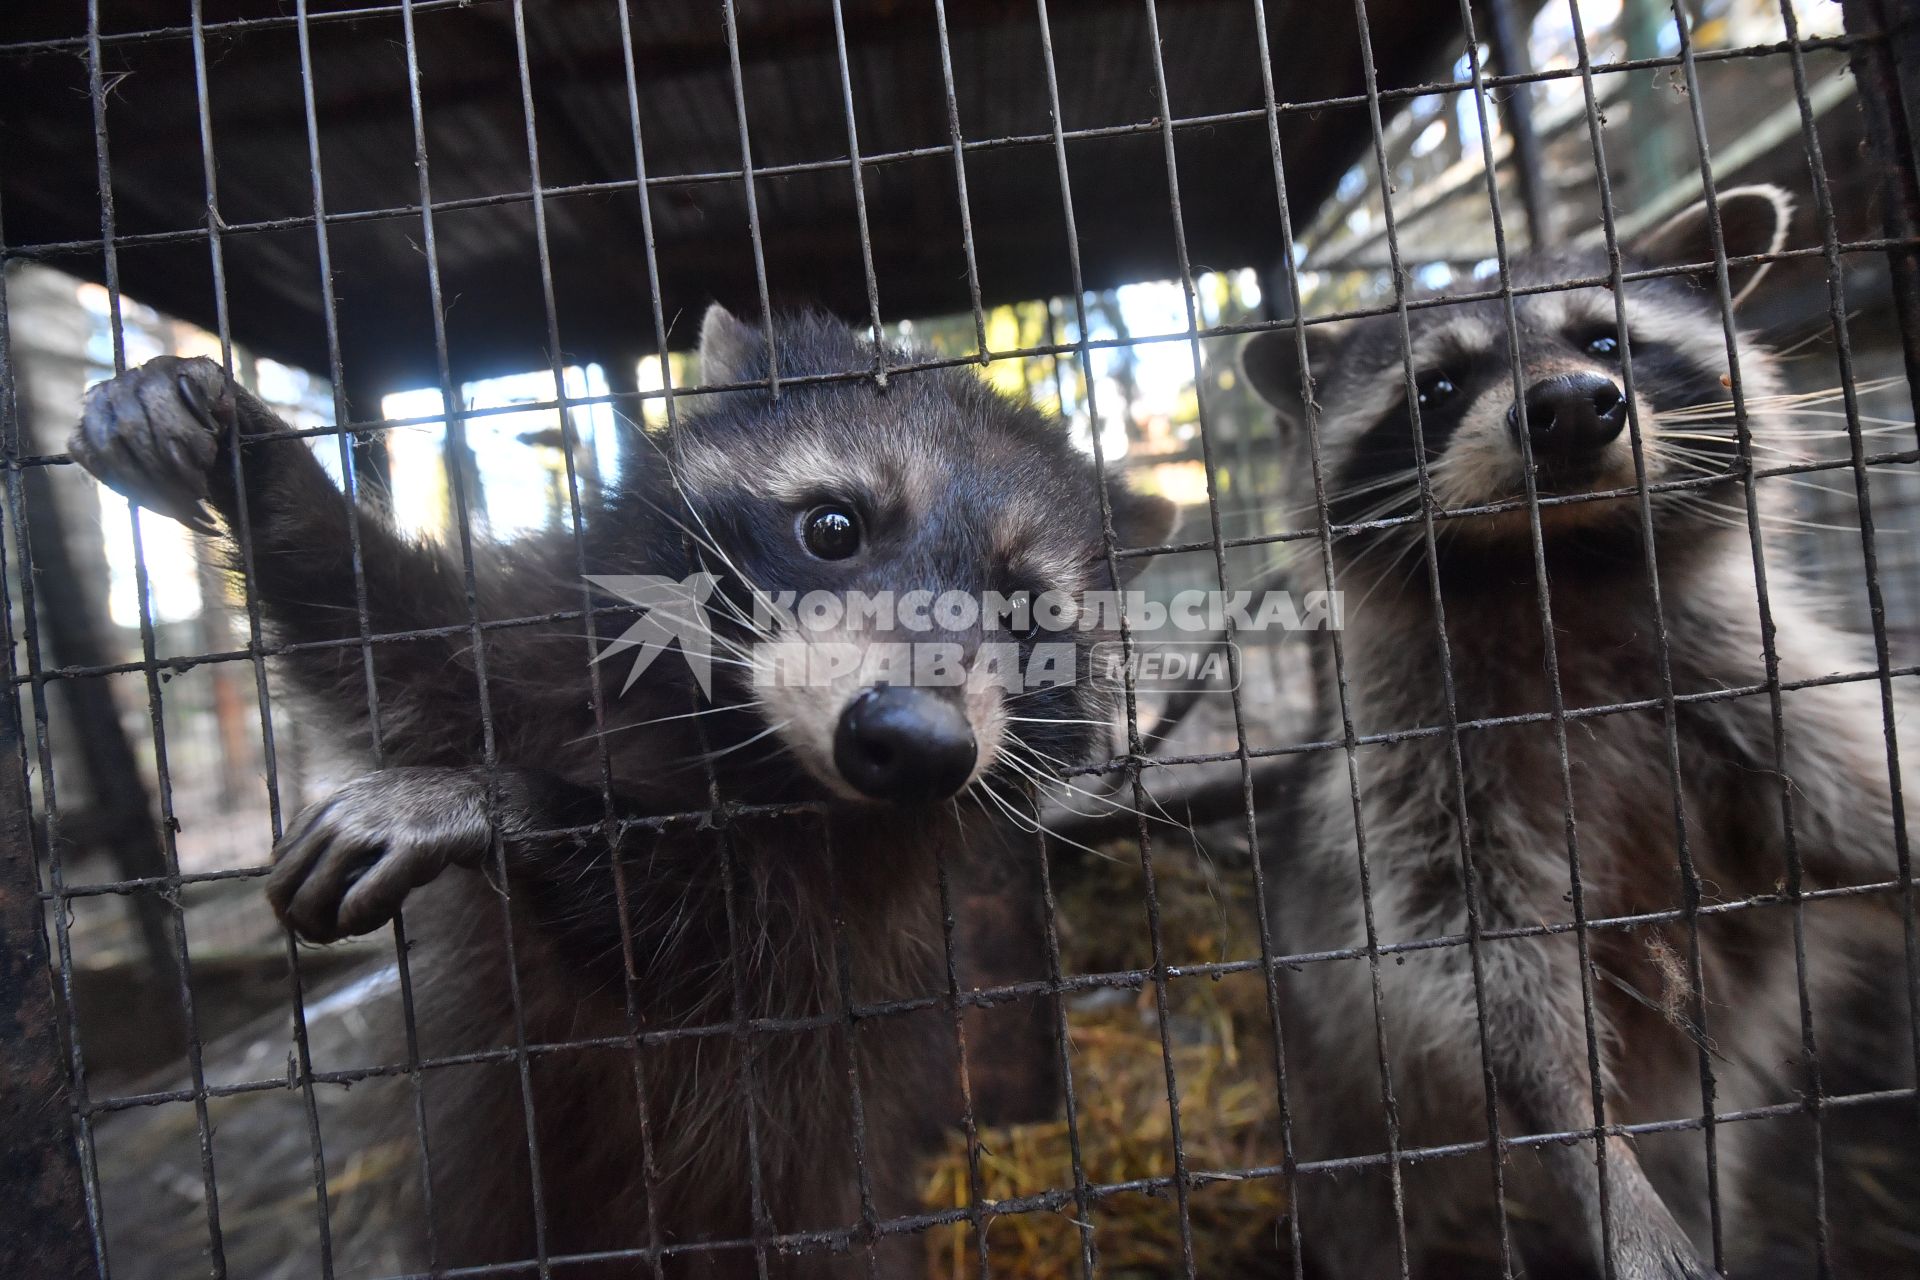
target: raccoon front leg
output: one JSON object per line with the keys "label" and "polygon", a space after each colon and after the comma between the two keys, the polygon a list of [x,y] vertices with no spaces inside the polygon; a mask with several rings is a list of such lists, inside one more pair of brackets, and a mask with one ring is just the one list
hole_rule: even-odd
{"label": "raccoon front leg", "polygon": [[[236,541],[241,531],[241,490],[234,484],[231,439],[253,442],[243,450],[245,513],[256,597],[277,639],[293,642],[351,641],[360,636],[360,610],[347,503],[302,439],[262,439],[289,429],[266,405],[231,381],[213,360],[160,357],[90,388],[68,448],[75,461],[112,488],[142,505],[214,537],[216,512]],[[359,538],[368,624],[374,634],[411,633],[456,625],[468,617],[464,583],[457,567],[435,550],[403,540],[372,512],[361,512]],[[443,732],[391,744],[410,753],[407,763],[450,763],[479,756],[473,684],[432,678],[458,664],[459,650],[450,637],[428,637],[378,649],[374,668],[381,702],[403,716],[431,697]],[[285,659],[293,675],[357,728],[365,728],[364,674],[357,647],[305,648]],[[235,567],[244,562],[237,542],[228,549]]]}
{"label": "raccoon front leg", "polygon": [[[1554,1143],[1540,1147],[1541,1155],[1556,1184],[1578,1205],[1594,1248],[1610,1250],[1618,1280],[1717,1280],[1719,1273],[1704,1261],[1646,1176],[1631,1145],[1619,1136],[1606,1137],[1607,1208],[1604,1241],[1598,1170],[1592,1145],[1584,1142],[1570,1146]],[[1566,1132],[1591,1127],[1591,1110],[1562,1086],[1581,1066],[1568,1060],[1562,1082],[1545,1084],[1545,1092],[1561,1092],[1558,1098],[1540,1095],[1503,1098],[1528,1132]]]}
{"label": "raccoon front leg", "polygon": [[[1472,954],[1465,945],[1434,951],[1382,970],[1389,1034],[1405,1059],[1399,1071],[1409,1111],[1402,1119],[1408,1130],[1453,1140],[1461,1116],[1480,1112],[1483,1060],[1495,1077],[1503,1138],[1582,1132],[1594,1126],[1576,946],[1568,937],[1484,940],[1476,984]],[[1605,1228],[1617,1280],[1710,1280],[1716,1276],[1652,1184],[1630,1143],[1617,1137],[1606,1139],[1607,1205]],[[1558,1206],[1572,1206],[1578,1215],[1565,1229],[1564,1244],[1599,1261],[1602,1238],[1601,1194],[1592,1142],[1528,1144],[1543,1163],[1548,1187],[1537,1188],[1508,1168],[1506,1196],[1552,1218]],[[1441,931],[1432,917],[1401,917],[1392,895],[1383,894],[1383,928],[1392,936],[1430,936]],[[1490,928],[1505,928],[1525,916],[1520,904],[1501,895],[1499,882],[1487,880],[1483,908]],[[1471,1160],[1451,1175],[1458,1187],[1470,1191],[1471,1166]],[[1501,861],[1491,849],[1482,855],[1490,864]]]}
{"label": "raccoon front leg", "polygon": [[276,848],[266,893],[280,919],[307,941],[327,942],[377,929],[395,917],[408,894],[452,867],[481,867],[497,829],[508,852],[510,869],[553,870],[557,860],[580,858],[581,840],[541,834],[590,824],[603,811],[599,798],[584,788],[529,771],[468,769],[403,767],[377,770],[351,782],[294,818]]}
{"label": "raccoon front leg", "polygon": [[[1488,957],[1487,1048],[1499,1086],[1505,1132],[1510,1136],[1583,1131],[1593,1126],[1588,1064],[1576,971],[1566,940],[1515,940],[1499,944]],[[1579,1209],[1589,1249],[1610,1249],[1617,1280],[1715,1280],[1719,1274],[1699,1256],[1689,1237],[1648,1178],[1631,1144],[1619,1136],[1605,1137],[1607,1211],[1603,1219],[1596,1152],[1591,1142],[1542,1144],[1536,1148],[1557,1191]]]}

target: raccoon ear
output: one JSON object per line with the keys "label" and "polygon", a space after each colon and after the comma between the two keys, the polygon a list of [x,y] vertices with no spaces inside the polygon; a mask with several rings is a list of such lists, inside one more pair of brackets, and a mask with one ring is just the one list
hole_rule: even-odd
{"label": "raccoon ear", "polygon": [[[1122,485],[1112,485],[1108,491],[1110,508],[1117,545],[1124,548],[1135,548],[1161,546],[1168,542],[1179,520],[1179,510],[1176,504],[1162,496],[1144,493]],[[1146,567],[1148,557],[1127,557],[1119,562],[1122,578],[1130,578]]]}
{"label": "raccoon ear", "polygon": [[[1718,192],[1717,202],[1725,253],[1729,259],[1777,252],[1784,246],[1793,211],[1793,200],[1784,189],[1769,183],[1731,188]],[[1710,290],[1714,285],[1713,248],[1707,206],[1704,200],[1676,214],[1649,234],[1639,255],[1655,265],[1707,264],[1687,276],[1699,286]],[[1728,265],[1732,302],[1737,306],[1753,292],[1772,264]]]}
{"label": "raccoon ear", "polygon": [[758,329],[740,320],[718,302],[709,306],[702,321],[698,348],[702,383],[709,386],[753,381],[764,376],[765,338]]}
{"label": "raccoon ear", "polygon": [[[1278,411],[1284,428],[1294,427],[1304,421],[1299,347],[1294,329],[1290,326],[1253,333],[1242,347],[1240,357],[1241,368],[1258,394]],[[1340,326],[1308,325],[1304,330],[1310,367],[1325,372],[1339,338]]]}

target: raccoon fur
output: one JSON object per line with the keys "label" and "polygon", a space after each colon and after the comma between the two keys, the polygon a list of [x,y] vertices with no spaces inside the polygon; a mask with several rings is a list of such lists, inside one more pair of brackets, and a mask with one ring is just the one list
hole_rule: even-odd
{"label": "raccoon fur", "polygon": [[[1299,1211],[1305,1245],[1334,1280],[1401,1275],[1398,1190],[1411,1276],[1498,1275],[1502,1209],[1516,1274],[1598,1276],[1645,1280],[1716,1275],[1703,1113],[1785,1106],[1790,1113],[1713,1127],[1726,1275],[1814,1275],[1814,1148],[1795,961],[1794,907],[1786,903],[1715,913],[1714,903],[1780,894],[1789,881],[1784,792],[1808,891],[1897,880],[1895,826],[1879,683],[1873,679],[1786,690],[1783,777],[1766,693],[1715,697],[1769,680],[1740,482],[1649,494],[1656,611],[1628,411],[1636,421],[1651,486],[1737,469],[1729,362],[1711,268],[1627,282],[1621,332],[1612,291],[1596,287],[1516,296],[1520,405],[1499,300],[1410,310],[1411,396],[1398,316],[1364,320],[1333,336],[1307,325],[1325,492],[1334,525],[1412,518],[1337,538],[1332,557],[1345,600],[1345,697],[1356,736],[1427,732],[1356,748],[1357,803],[1342,751],[1318,756],[1298,832],[1269,853],[1277,949],[1343,955],[1280,969],[1298,1160],[1339,1160],[1390,1152],[1389,1119],[1400,1151],[1465,1144],[1468,1151],[1398,1164],[1398,1189],[1382,1159],[1302,1176]],[[1825,1093],[1914,1086],[1898,893],[1806,902],[1806,979]],[[1910,1232],[1883,1208],[1865,1211],[1841,1138],[1863,1126],[1912,1125],[1911,1102],[1827,1113],[1827,1184],[1833,1261],[1847,1274],[1889,1274],[1881,1246],[1905,1232],[1903,1273],[1920,1266]],[[1874,668],[1865,645],[1831,625],[1809,585],[1784,564],[1771,529],[1766,578],[1781,682]],[[1300,509],[1315,510],[1295,330],[1275,329],[1248,341],[1243,368],[1279,413]],[[1617,922],[1588,932],[1600,1095],[1606,1124],[1655,1128],[1605,1137],[1605,1216],[1593,1137],[1516,1146],[1503,1159],[1503,1205],[1495,1205],[1486,1102],[1490,1075],[1502,1139],[1594,1131],[1593,1092],[1569,849],[1577,850],[1584,917]],[[1737,363],[1760,466],[1790,459],[1795,435],[1775,355],[1743,333]],[[1720,195],[1725,254],[1735,259],[1779,249],[1791,210],[1783,192],[1751,186]],[[1627,269],[1713,262],[1706,209],[1696,205],[1635,247]],[[1522,432],[1531,447],[1567,752],[1563,779],[1523,472]],[[1512,263],[1516,288],[1608,275],[1604,256],[1540,255]],[[1436,521],[1431,561],[1423,534],[1410,398],[1415,401],[1435,508],[1498,508]],[[1694,1003],[1694,933],[1682,857],[1699,877],[1698,962],[1705,1010]],[[1537,930],[1468,944],[1469,866],[1480,931]],[[1369,965],[1369,926],[1380,946],[1448,939]],[[1669,730],[1661,674],[1663,629],[1677,704]],[[1734,265],[1730,285],[1744,299],[1765,267]],[[1777,514],[1786,483],[1761,479],[1757,501]],[[1621,353],[1631,354],[1634,404],[1628,405]]]}
{"label": "raccoon fur", "polygon": [[[958,1091],[940,886],[943,862],[989,907],[1021,872],[978,795],[984,782],[1092,753],[1107,706],[1086,680],[1007,695],[991,685],[932,690],[863,684],[857,671],[814,683],[757,687],[748,675],[774,643],[823,639],[752,621],[752,591],[1083,591],[1112,586],[1094,470],[1059,424],[960,370],[897,372],[885,384],[818,379],[911,357],[874,348],[831,319],[801,314],[773,323],[781,392],[748,388],[684,398],[674,427],[646,434],[654,455],[586,510],[579,544],[569,528],[473,549],[473,577],[450,551],[401,539],[372,504],[359,508],[360,585],[346,503],[303,441],[210,361],[160,358],[90,390],[72,456],[113,488],[218,540],[250,580],[284,676],[342,740],[380,765],[293,819],[275,850],[268,895],[286,923],[311,942],[371,931],[405,910],[422,1058],[457,1061],[423,1071],[436,1253],[420,1263],[445,1268],[657,1248],[654,1256],[577,1260],[562,1271],[578,1277],[899,1274],[916,1266],[918,1238],[873,1224],[918,1208],[910,1160],[954,1113]],[[661,652],[627,691],[605,665],[597,723],[581,574],[686,578],[705,571],[719,584],[698,615],[715,642],[712,697],[701,698],[680,655]],[[752,384],[769,378],[767,332],[714,307],[701,328],[706,385]],[[1113,486],[1108,513],[1121,545],[1159,545],[1172,525],[1171,503]],[[896,639],[954,644],[970,665],[996,624],[945,625]],[[997,945],[1031,954],[1033,933],[995,942],[993,930],[962,962],[964,983],[994,973]],[[849,622],[827,639],[860,649],[885,635]],[[849,1005],[914,1001],[909,1011],[855,1016]],[[602,640],[633,621],[631,610],[599,618]],[[1100,634],[1074,632],[1081,659]]]}

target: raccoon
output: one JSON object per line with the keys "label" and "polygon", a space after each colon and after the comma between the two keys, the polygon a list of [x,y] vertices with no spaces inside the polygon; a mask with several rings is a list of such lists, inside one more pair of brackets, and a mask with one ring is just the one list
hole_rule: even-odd
{"label": "raccoon", "polygon": [[[267,896],[298,937],[319,943],[380,928],[406,908],[421,1057],[457,1061],[423,1071],[437,1268],[658,1247],[664,1275],[811,1276],[904,1269],[918,1242],[874,1223],[918,1208],[909,1162],[958,1105],[940,878],[949,863],[987,904],[1019,875],[986,795],[1101,748],[1106,694],[1075,676],[1017,692],[971,678],[990,641],[1034,648],[1000,613],[963,623],[941,613],[908,631],[851,615],[829,634],[754,606],[778,591],[1076,593],[1115,586],[1106,534],[1131,547],[1164,543],[1174,506],[1115,484],[1101,501],[1093,468],[1057,422],[960,370],[903,371],[876,385],[821,377],[910,362],[815,314],[749,325],[716,305],[700,329],[705,383],[736,389],[686,399],[672,428],[646,434],[655,456],[585,508],[579,544],[568,529],[473,549],[471,573],[447,550],[401,539],[373,504],[359,508],[357,576],[348,506],[305,444],[210,361],[160,358],[89,390],[72,457],[117,491],[217,539],[250,580],[285,676],[343,741],[380,765],[296,816],[275,848]],[[655,607],[712,639],[715,683],[703,698],[687,663],[660,652],[623,694],[605,677],[599,720],[582,620],[582,572],[713,585]],[[892,640],[946,644],[969,679],[941,686],[867,679],[865,662],[826,664],[819,679],[758,680],[783,648],[836,645],[860,655]],[[975,982],[1007,953],[1032,954],[1015,904],[999,902],[1008,925],[962,958]],[[572,1263],[579,1277],[656,1275],[651,1259]],[[1067,634],[1079,662],[1102,635],[1086,627]],[[769,344],[784,382],[777,397],[746,384],[769,382]],[[908,1001],[910,1011],[854,1015],[880,1001]],[[362,650],[360,599],[373,637],[401,636]]]}
{"label": "raccoon", "polygon": [[[1521,378],[1517,403],[1504,303],[1494,300],[1409,311],[1412,393],[1397,316],[1366,319],[1337,334],[1306,326],[1325,493],[1334,525],[1362,525],[1331,548],[1346,602],[1345,693],[1357,736],[1423,733],[1356,749],[1357,802],[1340,752],[1317,757],[1297,837],[1270,854],[1276,945],[1284,954],[1344,954],[1281,970],[1299,1160],[1340,1160],[1400,1150],[1463,1144],[1469,1152],[1396,1165],[1361,1160],[1301,1179],[1300,1230],[1331,1278],[1399,1275],[1403,1246],[1412,1276],[1500,1274],[1500,1241],[1528,1274],[1615,1276],[1625,1280],[1713,1276],[1716,1246],[1730,1274],[1813,1275],[1814,1160],[1790,904],[1712,914],[1712,903],[1780,893],[1789,878],[1783,790],[1808,890],[1896,880],[1895,822],[1878,683],[1868,679],[1785,692],[1784,777],[1776,767],[1768,696],[1716,696],[1768,683],[1742,485],[1705,479],[1737,470],[1736,428],[1705,205],[1684,210],[1636,247],[1627,268],[1689,267],[1625,285],[1623,330],[1607,288],[1528,293],[1514,299]],[[1913,1087],[1905,972],[1895,896],[1822,899],[1804,905],[1807,979],[1825,1091]],[[1772,556],[1766,566],[1779,680],[1789,683],[1875,666],[1862,645],[1830,624],[1810,586]],[[1301,507],[1315,509],[1295,331],[1281,328],[1250,339],[1242,367],[1278,415]],[[1511,1147],[1496,1206],[1486,1106],[1490,1080],[1502,1138],[1592,1131],[1595,1111],[1569,849],[1577,851],[1584,917],[1615,922],[1588,934],[1597,1068],[1606,1124],[1656,1128],[1605,1137],[1603,1193],[1593,1139]],[[1736,349],[1748,420],[1762,466],[1792,456],[1796,429],[1776,356],[1746,333]],[[1791,212],[1784,192],[1747,186],[1718,197],[1725,254],[1736,259],[1779,250]],[[1530,453],[1565,727],[1564,785],[1523,468]],[[1516,288],[1607,276],[1605,257],[1562,253],[1515,260]],[[1720,1231],[1711,1221],[1703,1113],[1785,1105],[1789,1115],[1714,1127]],[[1435,509],[1494,508],[1436,521],[1431,559],[1422,526],[1412,399]],[[1828,1116],[1830,1216],[1842,1220],[1848,1186],[1838,1110]],[[1887,1275],[1882,1255],[1852,1253],[1873,1233],[1834,1230],[1834,1259]],[[1698,968],[1706,1008],[1697,1008],[1683,857],[1699,877]],[[1648,484],[1703,480],[1652,492],[1644,523],[1630,417],[1636,422]],[[1375,995],[1368,927],[1380,945],[1452,939],[1379,958]],[[1733,263],[1732,297],[1744,301],[1766,268]],[[1782,512],[1782,481],[1758,481],[1763,520]],[[1481,931],[1533,930],[1466,943],[1471,890]],[[1663,713],[1662,657],[1671,661],[1674,723]],[[1457,782],[1449,719],[1478,723],[1459,732]],[[1391,1116],[1377,1061],[1391,1076]]]}

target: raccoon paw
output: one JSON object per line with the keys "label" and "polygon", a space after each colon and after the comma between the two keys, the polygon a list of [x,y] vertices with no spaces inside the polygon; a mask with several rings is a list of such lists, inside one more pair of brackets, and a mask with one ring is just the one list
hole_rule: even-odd
{"label": "raccoon paw", "polygon": [[68,451],[76,462],[109,487],[141,505],[207,534],[218,533],[205,503],[222,436],[235,420],[235,398],[222,367],[210,359],[163,356],[91,387],[86,394],[80,423],[68,441]]}
{"label": "raccoon paw", "polygon": [[327,799],[305,809],[288,828],[274,851],[274,864],[265,892],[282,921],[308,942],[329,942],[378,929],[397,915],[408,893],[434,879],[450,865],[478,865],[491,845],[484,787],[464,771],[432,768],[383,769],[350,782]]}

